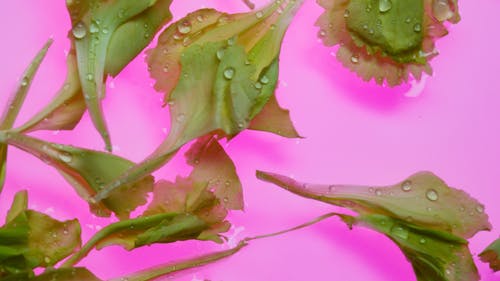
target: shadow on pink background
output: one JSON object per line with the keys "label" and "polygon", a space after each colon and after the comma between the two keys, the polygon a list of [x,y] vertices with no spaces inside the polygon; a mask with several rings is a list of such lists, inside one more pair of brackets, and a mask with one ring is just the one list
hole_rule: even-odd
{"label": "shadow on pink background", "polygon": [[[294,140],[257,132],[244,132],[226,146],[236,165],[245,189],[246,211],[230,215],[234,226],[230,233],[235,239],[279,230],[299,224],[337,208],[300,198],[255,179],[255,169],[278,172],[303,181],[321,183],[392,184],[419,170],[431,170],[453,186],[463,189],[483,203],[494,227],[493,232],[481,232],[471,240],[470,249],[475,255],[500,234],[499,176],[500,171],[500,87],[498,81],[500,8],[498,0],[460,1],[462,21],[451,29],[451,33],[437,44],[441,53],[432,63],[435,75],[415,86],[407,85],[394,88],[386,88],[363,82],[339,64],[331,53],[335,49],[323,47],[316,37],[317,28],[312,25],[322,11],[312,0],[308,0],[300,11],[286,36],[282,50],[278,98],[281,104],[290,110],[297,129],[306,139]],[[305,229],[274,238],[256,241],[236,255],[219,263],[178,274],[176,280],[252,281],[257,280],[415,280],[411,267],[394,244],[378,233],[360,228],[351,231],[335,217]],[[65,34],[70,26],[63,1],[35,1],[19,0],[0,3],[1,33],[0,105],[4,104],[24,69],[47,38],[53,37],[55,42],[41,68],[18,122],[24,122],[53,96],[65,77],[65,51],[70,46]],[[168,111],[160,107],[162,95],[154,91],[141,54],[115,79],[109,83],[104,107],[116,153],[139,162],[160,143],[168,130]],[[87,206],[55,170],[29,155],[10,148],[6,185],[0,201],[0,217],[4,216],[15,192],[21,189],[29,189],[31,208],[44,211],[60,219],[80,218],[85,241],[108,220],[88,216]],[[102,278],[110,278],[171,260],[226,247],[204,242],[184,242],[142,248],[129,253],[117,247],[96,251],[81,263]],[[103,146],[87,115],[72,132],[38,132],[33,134],[43,139],[101,150]],[[172,11],[179,17],[204,5],[231,12],[247,10],[239,1],[205,0],[201,1],[174,1]],[[182,159],[178,158],[157,172],[157,178],[172,178],[186,169]],[[486,265],[476,260],[483,281],[500,280],[500,275],[492,273]]]}

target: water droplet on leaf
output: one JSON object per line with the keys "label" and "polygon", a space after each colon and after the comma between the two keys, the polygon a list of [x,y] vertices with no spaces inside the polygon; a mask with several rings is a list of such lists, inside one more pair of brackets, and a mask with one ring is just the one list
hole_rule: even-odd
{"label": "water droplet on leaf", "polygon": [[177,25],[177,30],[178,28],[179,33],[184,34],[188,34],[191,30],[191,25],[189,21],[183,21],[183,22]]}
{"label": "water droplet on leaf", "polygon": [[404,181],[401,186],[401,189],[406,192],[411,191],[412,187],[412,185],[411,181],[407,180],[408,181]]}
{"label": "water droplet on leaf", "polygon": [[422,28],[421,24],[417,23],[416,23],[413,28],[414,31],[416,32],[420,32]]}
{"label": "water droplet on leaf", "polygon": [[79,22],[73,27],[72,32],[73,36],[77,39],[81,39],[85,37],[87,33],[85,25],[83,22]]}
{"label": "water droplet on leaf", "polygon": [[60,160],[66,163],[70,163],[71,162],[73,158],[72,155],[68,152],[60,152],[58,156]]}
{"label": "water droplet on leaf", "polygon": [[231,80],[233,77],[235,73],[235,69],[231,67],[229,67],[225,69],[223,74],[226,79]]}
{"label": "water droplet on leaf", "polygon": [[431,201],[437,201],[439,197],[437,191],[433,189],[428,189],[430,190],[427,190],[426,194],[426,198]]}
{"label": "water droplet on leaf", "polygon": [[382,13],[388,12],[392,7],[392,1],[390,0],[379,0],[379,11]]}

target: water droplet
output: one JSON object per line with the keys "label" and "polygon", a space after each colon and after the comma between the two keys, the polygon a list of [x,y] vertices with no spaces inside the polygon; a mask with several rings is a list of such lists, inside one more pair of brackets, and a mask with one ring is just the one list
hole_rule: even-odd
{"label": "water droplet", "polygon": [[44,261],[47,265],[48,264],[51,262],[51,259],[48,257],[44,257]]}
{"label": "water droplet", "polygon": [[88,73],[86,77],[88,81],[92,81],[94,78],[94,77],[92,73]]}
{"label": "water droplet", "polygon": [[382,191],[378,189],[375,191],[375,193],[377,196],[381,196],[382,195]]}
{"label": "water droplet", "polygon": [[401,186],[401,189],[406,192],[411,191],[412,187],[412,182],[408,180],[407,180],[403,182]]}
{"label": "water droplet", "polygon": [[320,30],[319,33],[319,37],[325,37],[326,35],[326,31],[324,30]]}
{"label": "water droplet", "polygon": [[395,236],[405,240],[407,239],[409,234],[407,230],[403,227],[398,225],[395,226],[391,228],[391,233]]}
{"label": "water droplet", "polygon": [[182,37],[178,34],[176,32],[173,36],[173,39],[176,40],[180,40]]}
{"label": "water droplet", "polygon": [[405,20],[405,24],[406,22],[407,24],[411,22],[411,20],[408,16]]}
{"label": "water droplet", "polygon": [[231,37],[231,38],[227,40],[227,44],[230,46],[234,45],[236,41],[236,37]]}
{"label": "water droplet", "polygon": [[445,272],[447,275],[451,275],[451,271],[448,269],[446,269]]}
{"label": "water droplet", "polygon": [[413,28],[414,31],[416,32],[420,32],[422,28],[421,24],[417,23],[416,23]]}
{"label": "water droplet", "polygon": [[60,160],[66,163],[70,163],[71,162],[73,158],[72,155],[68,152],[60,152],[58,156]]}
{"label": "water droplet", "polygon": [[345,17],[343,18],[348,18],[350,16],[350,12],[347,8],[344,12],[343,16]]}
{"label": "water droplet", "polygon": [[177,25],[177,30],[178,28],[179,33],[184,34],[188,34],[191,30],[191,23],[188,21],[183,21],[183,22]]}
{"label": "water droplet", "polygon": [[203,20],[203,17],[200,15],[196,17],[197,21],[199,22],[203,22],[204,18]]}
{"label": "water droplet", "polygon": [[263,84],[265,84],[269,83],[269,78],[265,75],[264,75],[260,78],[260,82]]}
{"label": "water droplet", "polygon": [[426,194],[426,198],[431,201],[437,201],[439,197],[437,191],[433,189],[428,189],[430,190],[427,190]]}
{"label": "water droplet", "polygon": [[102,33],[104,34],[108,34],[109,33],[109,29],[105,27],[102,29]]}
{"label": "water droplet", "polygon": [[419,240],[420,245],[421,244],[425,244],[426,243],[426,239],[422,238]]}
{"label": "water droplet", "polygon": [[480,205],[476,206],[475,210],[479,213],[483,213],[484,211],[484,207]]}
{"label": "water droplet", "polygon": [[185,119],[185,114],[181,114],[183,113],[179,114],[176,118],[177,121],[179,122],[183,122]]}
{"label": "water droplet", "polygon": [[95,33],[99,32],[99,27],[98,25],[94,20],[90,25],[89,29],[90,33]]}
{"label": "water droplet", "polygon": [[220,60],[224,57],[225,49],[224,49],[220,48],[222,49],[217,50],[216,55],[219,60]]}
{"label": "water droplet", "polygon": [[227,197],[224,197],[223,200],[226,204],[229,200]]}
{"label": "water droplet", "polygon": [[357,56],[353,55],[352,57],[351,55],[351,62],[355,64],[357,64],[359,62],[359,58]]}
{"label": "water droplet", "polygon": [[256,82],[254,86],[255,86],[256,89],[261,89],[262,88],[262,84],[260,82]]}
{"label": "water droplet", "polygon": [[72,32],[73,36],[77,39],[81,39],[85,37],[87,33],[85,25],[83,22],[79,22],[73,27]]}
{"label": "water droplet", "polygon": [[21,82],[21,86],[23,87],[27,86],[29,81],[27,77],[24,77]]}
{"label": "water droplet", "polygon": [[392,3],[391,0],[379,0],[379,11],[382,13],[388,12],[392,7]]}
{"label": "water droplet", "polygon": [[225,69],[223,74],[226,79],[231,80],[233,77],[235,73],[235,69],[231,67],[229,67]]}
{"label": "water droplet", "polygon": [[374,192],[374,188],[370,187],[369,190],[370,193],[373,193]]}
{"label": "water droplet", "polygon": [[168,66],[164,66],[162,70],[164,71],[162,72],[166,72],[165,73],[169,71],[169,70]]}
{"label": "water droplet", "polygon": [[437,20],[441,22],[445,21],[453,17],[454,14],[448,0],[434,0],[433,3],[433,13]]}

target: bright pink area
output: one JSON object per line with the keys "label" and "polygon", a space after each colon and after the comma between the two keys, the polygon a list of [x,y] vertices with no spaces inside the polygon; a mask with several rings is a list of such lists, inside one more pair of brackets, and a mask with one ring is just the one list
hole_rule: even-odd
{"label": "bright pink area", "polygon": [[[500,2],[496,0],[460,1],[462,21],[451,29],[451,33],[437,44],[441,53],[432,63],[435,75],[426,79],[420,97],[406,97],[410,85],[393,88],[385,88],[363,82],[339,64],[331,54],[333,49],[324,47],[316,38],[317,28],[312,25],[322,11],[313,1],[308,0],[289,29],[283,46],[280,69],[280,84],[277,95],[281,104],[290,109],[295,125],[305,139],[295,140],[257,132],[244,132],[226,146],[236,165],[245,188],[246,212],[231,215],[238,238],[275,231],[297,225],[336,208],[297,197],[266,183],[260,182],[253,177],[256,169],[278,172],[304,181],[324,183],[392,184],[419,170],[432,170],[451,185],[463,189],[485,204],[490,220],[495,227],[493,231],[480,233],[471,240],[470,249],[476,254],[500,234],[499,176],[500,172],[500,87],[498,81],[499,52]],[[350,231],[337,219],[330,219],[311,227],[279,237],[256,241],[236,255],[222,262],[177,275],[179,280],[317,280],[415,280],[410,266],[394,244],[375,232],[360,228]],[[2,42],[0,56],[1,106],[14,88],[17,80],[28,63],[49,36],[53,36],[55,42],[40,70],[19,121],[24,121],[48,101],[60,86],[65,76],[65,50],[69,45],[66,34],[70,26],[63,1],[37,1],[19,0],[2,2],[0,10]],[[161,96],[152,89],[141,54],[109,87],[104,106],[116,153],[137,161],[141,160],[159,144],[168,129],[168,112],[160,107]],[[29,189],[31,208],[44,211],[60,219],[80,218],[85,240],[108,220],[88,217],[87,206],[55,170],[23,152],[11,148],[9,152],[7,182],[0,201],[0,218],[4,215],[14,193],[21,189]],[[207,243],[183,242],[145,248],[129,253],[115,247],[95,252],[81,264],[87,266],[101,278],[116,276],[170,260],[226,247]],[[86,115],[76,130],[69,132],[39,132],[34,135],[44,139],[99,149],[103,146]],[[183,1],[174,0],[173,10],[177,17],[201,7],[214,7],[227,11],[247,11],[240,2],[223,0]],[[179,158],[156,173],[159,178],[171,178],[186,167]],[[500,280],[500,275],[492,273],[484,263],[476,262],[484,281]],[[255,1],[262,5],[267,1]]]}

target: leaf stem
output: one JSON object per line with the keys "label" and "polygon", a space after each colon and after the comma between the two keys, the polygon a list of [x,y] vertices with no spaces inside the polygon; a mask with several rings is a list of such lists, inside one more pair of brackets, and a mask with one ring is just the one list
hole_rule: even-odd
{"label": "leaf stem", "polygon": [[272,237],[280,235],[310,226],[333,216],[338,216],[347,222],[350,216],[338,213],[327,213],[310,221],[294,227],[280,231],[268,234],[259,235],[242,239],[236,246],[230,249],[219,251],[185,260],[171,262],[140,271],[126,276],[115,278],[108,281],[119,281],[123,280],[132,281],[149,281],[154,280],[157,278],[188,269],[205,265],[225,258],[237,253],[243,248],[248,245],[249,241]]}

